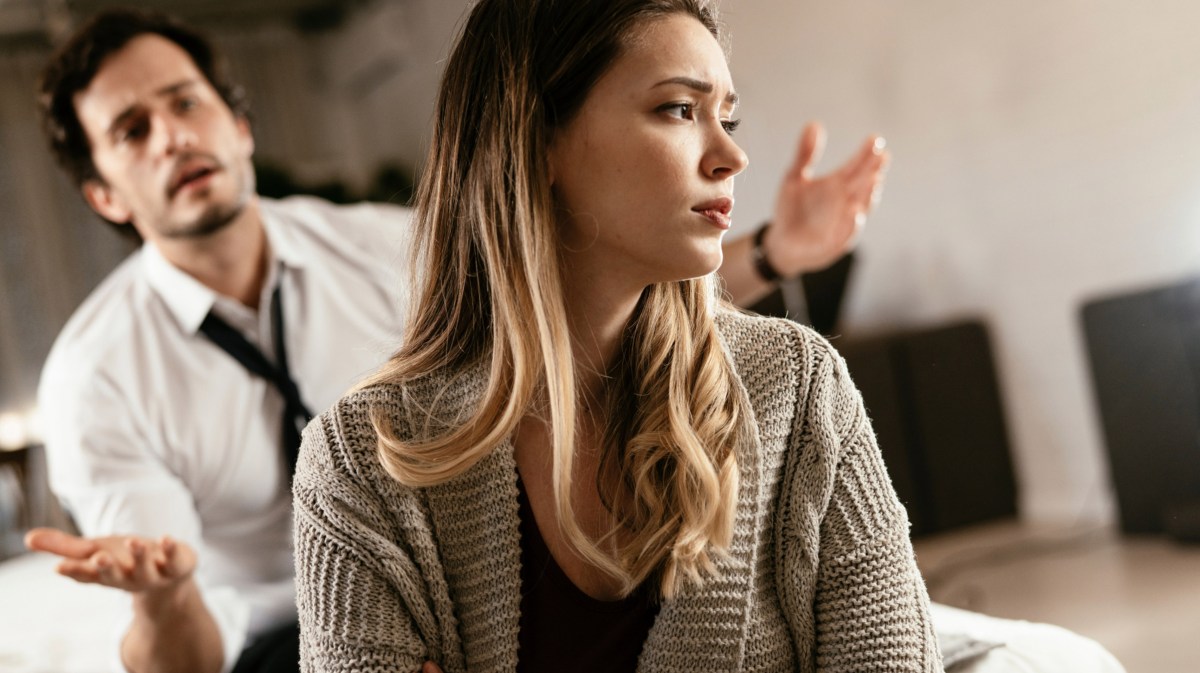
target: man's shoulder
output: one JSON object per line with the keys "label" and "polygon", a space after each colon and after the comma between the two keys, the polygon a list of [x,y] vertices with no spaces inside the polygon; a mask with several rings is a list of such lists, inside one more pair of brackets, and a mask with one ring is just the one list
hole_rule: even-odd
{"label": "man's shoulder", "polygon": [[405,206],[387,203],[371,202],[362,202],[351,204],[338,204],[316,197],[304,195],[296,195],[279,199],[260,197],[260,206],[267,215],[288,219],[311,229],[338,230],[348,227],[367,227],[374,228],[408,224],[412,215],[411,209]]}
{"label": "man's shoulder", "polygon": [[87,372],[94,372],[107,364],[118,362],[120,352],[137,349],[136,333],[148,322],[162,318],[165,313],[154,305],[160,301],[146,280],[141,266],[143,253],[139,251],[132,254],[101,282],[73,313],[57,336],[43,369],[43,383],[65,373],[75,381],[87,380]]}
{"label": "man's shoulder", "polygon": [[312,196],[292,196],[282,199],[261,198],[260,203],[265,219],[282,224],[275,230],[278,234],[300,241],[315,254],[322,255],[330,254],[350,259],[379,259],[390,264],[402,261],[410,244],[412,211],[406,207],[383,203],[337,204]]}

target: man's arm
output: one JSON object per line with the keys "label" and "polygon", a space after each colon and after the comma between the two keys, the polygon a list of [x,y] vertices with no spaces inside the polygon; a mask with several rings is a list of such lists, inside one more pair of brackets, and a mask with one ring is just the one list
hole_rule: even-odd
{"label": "man's arm", "polygon": [[220,634],[215,621],[205,605],[193,575],[196,564],[195,552],[187,545],[165,536],[156,540],[132,536],[112,536],[96,538],[82,538],[52,529],[42,528],[30,531],[24,540],[28,549],[55,554],[63,558],[57,569],[60,574],[82,583],[97,584],[130,592],[133,603],[133,621],[121,644],[121,658],[127,669],[134,673],[193,671],[200,673],[216,673],[221,670],[224,660]]}
{"label": "man's arm", "polygon": [[[135,392],[114,383],[111,378],[86,369],[69,349],[52,351],[39,386],[40,409],[55,422],[45,424],[45,445],[51,487],[72,514],[84,537],[48,530],[32,531],[25,541],[30,548],[62,556],[59,572],[80,582],[102,584],[126,591],[130,598],[131,622],[104,626],[113,632],[112,660],[134,673],[174,670],[216,673],[240,650],[248,611],[240,594],[226,591],[215,597],[197,580],[195,572],[203,529],[194,494],[149,447],[155,446],[154,434],[139,414],[148,404]],[[117,630],[124,625],[127,631],[118,638]]]}
{"label": "man's arm", "polygon": [[[878,200],[890,155],[884,150],[884,140],[876,135],[868,137],[858,152],[837,169],[826,175],[814,178],[813,169],[823,150],[826,135],[821,125],[815,122],[807,125],[802,133],[795,162],[785,175],[778,193],[773,216],[762,238],[761,252],[770,266],[785,279],[827,267],[853,248],[867,215]],[[719,272],[733,301],[742,306],[750,305],[775,288],[776,283],[765,279],[755,266],[754,234],[728,242],[724,247],[724,260]]]}

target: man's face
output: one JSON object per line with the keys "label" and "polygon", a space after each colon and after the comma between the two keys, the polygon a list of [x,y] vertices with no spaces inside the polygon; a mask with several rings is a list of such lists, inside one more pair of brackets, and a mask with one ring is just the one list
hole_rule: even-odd
{"label": "man's face", "polygon": [[246,119],[235,116],[183,48],[157,34],[140,35],[106,59],[88,87],[73,97],[77,115],[91,145],[92,158],[101,179],[84,183],[84,196],[97,212],[111,221],[131,223],[148,242],[164,238],[199,238],[220,230],[240,213],[255,191],[252,163],[253,141]]}

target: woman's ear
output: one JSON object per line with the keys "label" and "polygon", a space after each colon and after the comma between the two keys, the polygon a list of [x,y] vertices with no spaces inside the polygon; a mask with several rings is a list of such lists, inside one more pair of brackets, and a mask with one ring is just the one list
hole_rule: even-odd
{"label": "woman's ear", "polygon": [[546,167],[548,184],[552,188],[555,186],[557,173],[556,168],[556,144],[553,137],[551,137],[547,152],[547,156]]}
{"label": "woman's ear", "polygon": [[560,162],[564,160],[563,156],[569,137],[563,137],[569,135],[563,127],[556,127],[549,130],[547,141],[547,153],[546,170],[548,183],[552,189],[557,184],[557,177],[561,171]]}

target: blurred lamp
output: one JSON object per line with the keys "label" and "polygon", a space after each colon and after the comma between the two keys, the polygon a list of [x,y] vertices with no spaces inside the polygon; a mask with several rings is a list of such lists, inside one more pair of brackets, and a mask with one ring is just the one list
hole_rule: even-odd
{"label": "blurred lamp", "polygon": [[36,415],[36,411],[25,414],[17,412],[5,412],[0,414],[0,451],[12,451],[26,448],[31,442],[30,429],[37,424],[31,422]]}

